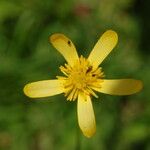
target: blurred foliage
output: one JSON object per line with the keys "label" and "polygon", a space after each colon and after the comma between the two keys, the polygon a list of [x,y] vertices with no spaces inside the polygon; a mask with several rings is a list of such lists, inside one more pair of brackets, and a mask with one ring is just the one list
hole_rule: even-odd
{"label": "blurred foliage", "polygon": [[[150,22],[148,16],[147,10],[149,10],[150,2],[146,1],[120,0],[76,0],[78,1],[62,0],[57,1],[51,0],[0,0],[0,149],[5,150],[66,150],[70,149],[87,150],[143,150],[150,150],[150,145],[149,141],[150,135],[150,110],[149,91],[150,75],[149,68],[150,64],[149,57],[149,42],[148,34]],[[118,32],[119,38],[119,42],[117,46],[102,65],[104,71],[107,78],[135,78],[143,80],[144,84],[144,88],[142,92],[135,95],[121,97],[99,94],[99,99],[94,99],[93,102],[97,123],[97,133],[92,139],[86,139],[81,133],[77,123],[76,106],[76,102],[67,102],[62,94],[57,96],[36,100],[30,99],[24,96],[22,89],[26,83],[46,79],[53,79],[56,75],[60,74],[58,67],[65,62],[61,55],[49,44],[48,39],[49,35],[56,32],[61,32],[70,37],[77,47],[79,54],[87,56],[101,34],[108,29],[112,29]]]}

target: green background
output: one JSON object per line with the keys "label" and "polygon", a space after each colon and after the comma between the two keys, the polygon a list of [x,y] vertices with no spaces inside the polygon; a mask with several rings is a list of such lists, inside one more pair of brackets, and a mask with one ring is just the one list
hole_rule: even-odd
{"label": "green background", "polygon": [[[61,0],[56,1],[52,0],[0,0],[0,150],[150,150],[150,94],[149,90],[150,78],[150,72],[149,68],[150,64],[150,46],[149,42],[150,24],[150,20],[148,17],[148,12],[150,8],[150,1],[134,0]],[[144,88],[141,92],[131,96],[113,96],[100,94],[98,99],[93,98],[93,103],[97,124],[97,132],[92,138],[88,139],[82,135],[77,123],[76,102],[72,102],[66,101],[63,94],[51,97],[39,99],[30,99],[23,94],[23,86],[29,82],[47,79],[54,79],[56,75],[60,75],[59,66],[65,63],[64,58],[52,46],[48,40],[49,36],[54,33],[60,32],[70,37],[75,44],[79,54],[87,57],[100,35],[108,29],[113,29],[118,33],[119,41],[117,45],[109,56],[105,60],[101,66],[107,78],[133,78],[142,80],[144,84]]]}

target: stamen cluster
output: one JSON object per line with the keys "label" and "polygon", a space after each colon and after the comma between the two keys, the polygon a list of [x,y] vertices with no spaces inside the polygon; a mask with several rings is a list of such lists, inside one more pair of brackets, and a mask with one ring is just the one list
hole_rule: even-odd
{"label": "stamen cluster", "polygon": [[93,69],[92,65],[90,65],[89,61],[85,58],[82,55],[77,62],[76,60],[76,62],[72,68],[69,64],[65,64],[65,66],[61,66],[60,69],[66,77],[58,76],[57,78],[61,80],[64,80],[65,96],[67,96],[67,100],[73,101],[77,98],[79,93],[82,92],[88,95],[92,95],[96,97],[98,97],[93,90],[99,91],[99,90],[101,87],[101,82],[103,81],[104,73],[102,72],[102,68]]}

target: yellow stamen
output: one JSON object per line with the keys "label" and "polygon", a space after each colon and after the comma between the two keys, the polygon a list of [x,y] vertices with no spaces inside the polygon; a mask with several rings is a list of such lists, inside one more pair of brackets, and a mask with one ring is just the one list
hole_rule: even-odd
{"label": "yellow stamen", "polygon": [[57,78],[60,80],[64,80],[65,96],[67,96],[67,100],[73,101],[76,99],[77,99],[79,93],[82,92],[90,96],[91,95],[98,97],[93,90],[94,90],[98,91],[101,87],[101,85],[100,85],[103,80],[102,78],[104,77],[104,73],[102,72],[102,68],[92,69],[94,68],[90,65],[89,61],[82,56],[81,56],[79,60],[77,61],[76,62],[72,68],[69,64],[65,64],[65,66],[61,66],[60,68],[61,72],[67,77],[58,76]]}

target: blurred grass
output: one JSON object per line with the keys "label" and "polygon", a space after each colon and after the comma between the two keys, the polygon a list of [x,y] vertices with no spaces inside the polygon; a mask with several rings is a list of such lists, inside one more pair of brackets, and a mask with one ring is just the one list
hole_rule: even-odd
{"label": "blurred grass", "polygon": [[[144,17],[147,18],[145,7],[141,6],[149,6],[149,2],[145,2],[129,0],[122,0],[80,1],[76,1],[62,0],[58,2],[51,0],[20,0],[0,0],[0,93],[0,149],[5,150],[48,150],[53,149],[64,150],[68,149],[95,150],[150,150],[150,145],[148,140],[150,137],[150,110],[149,91],[150,75],[149,68],[150,64],[149,57],[149,43],[143,39],[148,39],[145,30],[149,30],[149,26],[145,29],[143,23],[145,23]],[[79,53],[87,57],[100,35],[107,29],[112,29],[118,32],[119,38],[119,42],[117,46],[102,65],[104,71],[107,78],[124,78],[128,77],[140,79],[144,82],[144,88],[142,92],[136,95],[121,97],[99,94],[99,99],[94,99],[93,102],[97,123],[97,134],[91,139],[86,139],[80,131],[77,123],[76,108],[76,102],[72,103],[66,101],[63,95],[56,96],[37,100],[32,100],[24,96],[22,90],[24,85],[29,82],[47,79],[53,79],[56,75],[60,74],[58,67],[65,62],[61,55],[49,44],[48,39],[49,35],[56,32],[61,32],[70,37],[77,47]]]}

